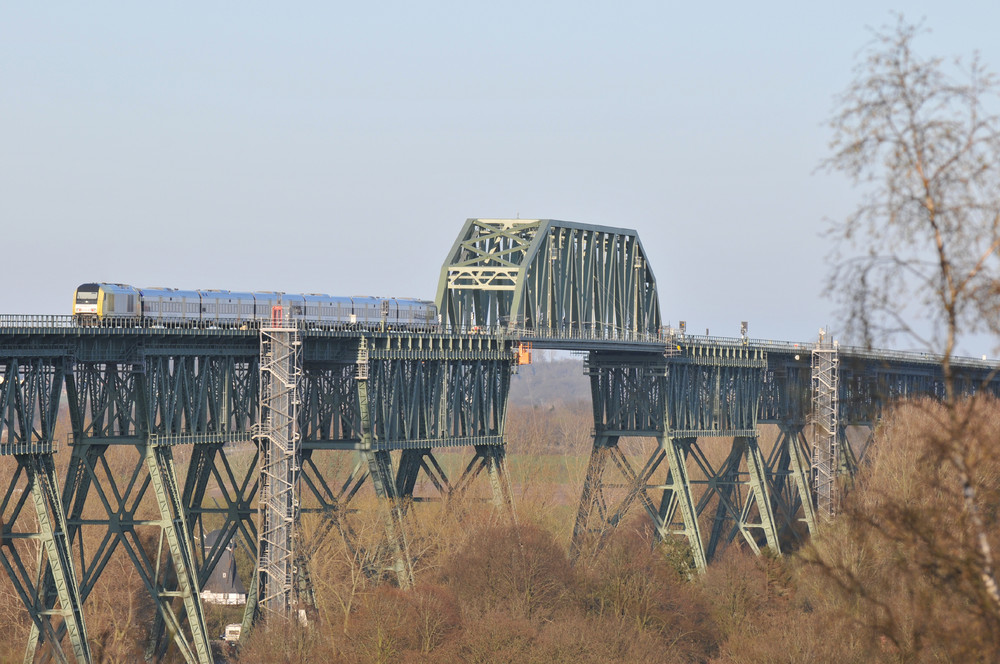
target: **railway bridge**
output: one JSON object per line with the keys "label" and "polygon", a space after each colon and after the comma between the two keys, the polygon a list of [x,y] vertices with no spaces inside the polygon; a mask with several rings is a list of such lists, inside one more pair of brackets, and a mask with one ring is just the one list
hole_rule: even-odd
{"label": "railway bridge", "polygon": [[[694,336],[663,326],[655,278],[636,231],[551,220],[468,220],[443,264],[437,295],[441,325],[420,329],[303,324],[286,318],[233,328],[136,324],[80,327],[68,316],[0,316],[0,452],[12,473],[0,503],[0,559],[33,624],[25,659],[92,662],[85,618],[88,596],[118,550],[126,552],[157,609],[147,653],[152,658],[174,648],[188,663],[212,661],[199,591],[230,546],[240,546],[256,560],[243,630],[262,617],[287,614],[309,600],[308,557],[297,532],[302,514],[316,514],[319,536],[353,537],[348,516],[358,492],[369,483],[378,499],[390,574],[402,588],[414,583],[405,525],[418,486],[429,487],[444,501],[481,481],[501,509],[514,510],[503,437],[511,375],[528,347],[582,351],[593,397],[593,447],[573,527],[573,556],[595,552],[629,512],[644,513],[661,537],[682,537],[699,569],[731,540],[780,552],[834,515],[842,480],[853,472],[883,407],[901,397],[944,394],[938,357],[840,347],[828,340],[808,344]],[[992,362],[953,361],[964,391],[999,391]],[[437,457],[444,450],[465,456],[464,471],[449,476]],[[346,477],[331,477],[329,458],[353,458]],[[624,442],[632,437],[652,442],[640,457]],[[57,474],[56,455],[68,455],[65,474]]]}

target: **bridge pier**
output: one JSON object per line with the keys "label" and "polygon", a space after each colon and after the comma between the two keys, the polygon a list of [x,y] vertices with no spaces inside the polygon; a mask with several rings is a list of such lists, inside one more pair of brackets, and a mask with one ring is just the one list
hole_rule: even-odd
{"label": "bridge pier", "polygon": [[[294,456],[299,478],[293,484],[298,515],[319,515],[318,526],[311,529],[308,543],[295,539],[292,570],[299,579],[290,586],[299,590],[294,605],[312,605],[309,557],[335,529],[352,553],[372,575],[389,571],[402,589],[413,586],[413,566],[406,533],[407,514],[416,502],[436,500],[446,503],[463,492],[486,470],[495,502],[513,509],[503,445],[503,428],[513,352],[508,344],[491,337],[423,337],[412,335],[359,336],[354,338],[316,335],[302,346],[301,368],[288,394],[296,394],[300,407],[296,420],[301,444]],[[376,551],[364,551],[350,520],[354,497],[369,481],[376,496],[385,533]],[[435,456],[434,449],[474,448],[473,458],[453,486]],[[340,464],[319,463],[320,458],[354,452],[359,459],[345,479],[335,481],[333,473]],[[262,595],[260,582],[252,589],[244,621],[246,635],[260,611]],[[438,495],[431,497],[414,495],[424,476]],[[380,551],[387,551],[392,565],[385,571],[374,562],[382,558]],[[261,377],[262,389],[271,378]],[[252,487],[247,479],[240,486]]]}
{"label": "bridge pier", "polygon": [[810,452],[811,447],[805,436],[803,423],[784,423],[777,425],[778,435],[768,460],[767,467],[774,513],[782,539],[802,540],[799,530],[796,526],[796,515],[802,509],[802,520],[809,535],[815,534],[817,527],[816,514],[813,502],[811,479]]}
{"label": "bridge pier", "polygon": [[[723,349],[681,344],[668,356],[590,353],[585,367],[590,378],[595,427],[594,445],[575,523],[571,552],[576,558],[586,546],[599,551],[612,529],[620,523],[634,503],[641,503],[659,536],[680,535],[688,542],[695,568],[703,569],[722,543],[740,534],[754,551],[759,551],[758,538],[777,553],[781,549],[771,492],[773,480],[758,443],[757,418],[766,355],[737,345]],[[638,470],[619,446],[622,437],[655,437],[659,445]],[[728,456],[720,462],[699,443],[700,439],[715,440],[733,438]],[[700,518],[713,509],[708,542],[702,539]],[[610,465],[620,477],[620,482],[606,480]],[[666,474],[663,483],[653,483],[655,473]],[[662,491],[658,507],[650,492]]]}
{"label": "bridge pier", "polygon": [[[59,662],[68,662],[62,646],[63,637],[68,635],[72,655],[77,662],[92,662],[82,610],[82,599],[71,554],[65,515],[62,508],[50,445],[35,443],[22,446],[23,454],[14,454],[17,465],[0,504],[0,517],[3,531],[0,535],[0,559],[32,620],[32,629],[26,656],[33,658],[36,650],[42,644],[48,644],[48,653]],[[35,574],[30,573],[23,562],[20,542],[38,542],[38,551]],[[38,526],[34,533],[24,528],[21,514],[30,495]],[[4,448],[0,455],[12,454]],[[61,622],[54,622],[53,618],[61,618]]]}
{"label": "bridge pier", "polygon": [[[85,438],[74,444],[63,502],[70,507],[68,541],[74,542],[83,565],[80,584],[81,599],[85,602],[117,548],[122,547],[139,573],[156,606],[158,617],[173,636],[174,643],[187,662],[212,662],[207,631],[200,602],[193,549],[175,473],[171,447],[142,440],[90,444]],[[122,466],[122,459],[109,460],[106,455],[110,448],[121,450],[132,448],[136,453],[134,464]],[[96,493],[103,508],[104,517],[83,513],[91,491]],[[84,529],[104,531],[97,549],[89,552],[85,543]],[[150,515],[145,499],[151,487],[157,511]],[[35,636],[29,644],[29,655],[33,658]],[[183,629],[183,620],[187,616],[188,631]]]}
{"label": "bridge pier", "polygon": [[691,444],[695,452],[692,456],[701,471],[702,480],[691,480],[695,484],[702,484],[706,487],[697,504],[698,516],[702,515],[714,505],[711,533],[706,548],[706,557],[709,561],[713,559],[721,542],[730,543],[738,533],[756,554],[761,553],[758,540],[762,540],[774,553],[780,553],[781,549],[768,480],[768,471],[756,437],[736,436],[733,440],[730,453],[718,469],[714,468],[700,446]]}
{"label": "bridge pier", "polygon": [[[47,653],[58,661],[91,662],[92,658],[82,611],[82,599],[67,535],[68,527],[60,496],[54,461],[56,426],[61,396],[67,373],[72,363],[65,343],[49,347],[0,348],[0,460],[13,458],[16,463],[0,499],[0,560],[32,622],[32,655],[37,645],[47,646]],[[63,650],[63,637],[68,634],[69,652]],[[35,559],[34,570],[25,560]]]}

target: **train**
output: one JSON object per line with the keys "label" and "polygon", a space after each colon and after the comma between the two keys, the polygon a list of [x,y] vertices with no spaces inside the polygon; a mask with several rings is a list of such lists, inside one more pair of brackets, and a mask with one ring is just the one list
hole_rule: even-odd
{"label": "train", "polygon": [[392,328],[436,328],[440,326],[437,308],[433,302],[415,299],[366,297],[337,297],[324,294],[292,294],[274,291],[246,292],[223,290],[183,290],[172,288],[139,288],[126,284],[94,282],[80,285],[74,293],[72,315],[79,325],[175,325],[185,324],[208,327],[237,327],[256,322],[292,322],[325,326],[369,327],[381,325]]}

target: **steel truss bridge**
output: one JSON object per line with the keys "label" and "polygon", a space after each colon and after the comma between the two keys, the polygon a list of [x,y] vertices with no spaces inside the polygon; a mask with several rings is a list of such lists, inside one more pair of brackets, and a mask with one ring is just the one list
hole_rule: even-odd
{"label": "steel truss bridge", "polygon": [[[503,437],[510,381],[522,345],[585,352],[593,406],[593,446],[573,530],[572,555],[592,555],[628,513],[645,514],[661,537],[683,537],[698,569],[734,539],[754,549],[787,550],[835,512],[840,489],[865,451],[868,434],[885,406],[900,398],[944,395],[939,359],[924,355],[851,349],[823,341],[807,345],[691,336],[663,328],[654,276],[637,234],[631,230],[549,220],[468,220],[443,265],[437,296],[442,326],[423,330],[307,326],[286,320],[238,328],[159,326],[81,327],[61,316],[0,316],[0,451],[11,473],[0,504],[0,561],[33,622],[25,660],[92,661],[85,618],[87,599],[116,551],[126,552],[157,609],[146,655],[155,659],[172,647],[187,662],[213,661],[199,591],[229,546],[240,546],[257,560],[244,625],[309,604],[308,557],[297,531],[302,514],[315,513],[321,525],[311,536],[351,536],[351,501],[368,482],[378,499],[390,574],[402,588],[414,583],[405,525],[420,482],[446,501],[481,481],[500,509],[514,510]],[[953,362],[965,393],[1000,389],[992,363],[968,360]],[[446,449],[466,457],[465,471],[450,478],[436,456]],[[330,476],[330,455],[355,455],[347,478]],[[221,522],[221,535],[208,547],[203,533]],[[70,455],[64,476],[57,476],[55,454]],[[646,449],[630,445],[634,437],[648,441]]]}

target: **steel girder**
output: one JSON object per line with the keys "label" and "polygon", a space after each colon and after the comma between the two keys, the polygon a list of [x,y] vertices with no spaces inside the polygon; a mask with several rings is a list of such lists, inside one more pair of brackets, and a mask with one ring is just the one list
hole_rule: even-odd
{"label": "steel girder", "polygon": [[[894,403],[908,398],[927,397],[938,400],[944,400],[946,389],[940,365],[873,362],[859,361],[841,353],[840,399],[841,409],[841,423],[845,425],[872,425],[877,421],[885,408]],[[955,393],[959,395],[972,395],[984,390],[996,396],[1000,393],[1000,381],[986,369],[975,370],[956,368],[954,372]]]}
{"label": "steel girder", "polygon": [[578,330],[590,333],[615,330],[636,333],[659,333],[661,322],[655,279],[636,231],[553,220],[469,219],[443,265],[436,299],[444,324],[456,328],[523,328],[529,330]]}
{"label": "steel girder", "polygon": [[[420,474],[426,475],[443,500],[461,491],[485,468],[500,502],[512,505],[504,471],[503,432],[513,353],[509,343],[487,336],[425,336],[389,333],[352,338],[304,338],[302,369],[298,387],[300,398],[299,426],[302,437],[298,498],[301,514],[319,514],[318,526],[311,531],[309,549],[301,549],[296,557],[299,597],[306,604],[310,603],[309,555],[335,529],[373,575],[385,572],[374,564],[381,552],[360,550],[354,541],[351,501],[365,483],[370,482],[379,502],[386,533],[379,549],[388,552],[397,584],[404,588],[413,585],[412,563],[406,538],[405,519]],[[454,487],[435,458],[432,448],[471,446],[476,450],[473,461]],[[325,453],[355,449],[360,459],[342,483],[329,474],[330,464],[319,461]],[[248,629],[259,610],[254,604],[262,593],[255,583],[245,622]]]}
{"label": "steel girder", "polygon": [[614,435],[619,432],[624,435],[657,435],[665,430],[666,402],[668,391],[664,380],[669,370],[662,356],[651,354],[637,359],[634,355],[607,357],[591,352],[585,367],[585,372],[591,379],[592,399],[596,430],[608,435]]}
{"label": "steel girder", "polygon": [[[48,653],[59,662],[69,661],[61,642],[68,633],[70,653],[77,662],[92,662],[82,610],[82,599],[69,546],[66,518],[60,498],[53,456],[59,405],[68,361],[59,349],[24,354],[7,351],[0,358],[0,456],[12,456],[17,464],[0,501],[0,560],[31,618],[35,648],[40,642],[46,645]],[[26,508],[30,499],[36,521],[32,524]],[[34,573],[25,564],[25,558],[35,560]]]}
{"label": "steel girder", "polygon": [[[74,369],[66,378],[66,392],[74,440],[63,500],[68,516],[70,542],[75,541],[81,565],[81,597],[85,599],[120,545],[136,567],[158,609],[152,640],[165,625],[186,661],[212,661],[198,591],[198,561],[194,553],[186,509],[191,500],[182,495],[175,473],[172,446],[184,443],[216,443],[236,437],[248,438],[253,411],[248,396],[256,385],[256,358],[248,354],[244,344],[217,343],[210,338],[198,337],[201,343],[147,347],[138,338],[112,336],[79,338]],[[93,518],[84,510],[89,497],[96,495],[104,515]],[[83,536],[83,529],[101,536],[100,543],[90,552]],[[127,448],[135,451],[133,463],[119,458]],[[118,449],[112,462],[107,455],[110,449]],[[189,630],[181,629],[186,616]]]}
{"label": "steel girder", "polygon": [[[501,444],[513,353],[509,344],[488,336],[423,338],[410,335],[389,335],[351,340],[349,353],[322,347],[326,342],[306,340],[301,421],[303,441],[339,449],[369,449],[392,450]],[[357,359],[359,351],[364,353],[363,369]],[[363,387],[364,399],[359,399],[359,387]],[[339,361],[327,359],[340,355]]]}
{"label": "steel girder", "polygon": [[[758,538],[779,552],[779,541],[770,490],[770,473],[757,442],[757,417],[767,355],[744,347],[713,348],[697,345],[681,345],[678,354],[666,357],[649,355],[639,362],[635,355],[591,353],[586,366],[590,376],[595,423],[594,446],[575,524],[572,548],[574,557],[587,546],[598,548],[635,502],[641,503],[660,537],[679,533],[687,539],[696,568],[703,568],[723,537],[728,541],[740,533],[754,550],[759,550]],[[734,437],[732,451],[723,466],[715,468],[697,440],[701,438]],[[634,465],[637,453],[626,453],[619,444],[621,437],[655,437],[659,444],[639,469]],[[708,547],[702,539],[699,517],[711,508],[716,511]],[[652,480],[658,472],[667,476],[662,483]],[[619,480],[610,481],[609,467]],[[690,477],[689,465],[700,472]],[[701,485],[703,489],[697,496],[692,488]]]}
{"label": "steel girder", "polygon": [[[767,458],[766,466],[773,511],[781,541],[802,541],[804,529],[797,524],[802,523],[809,534],[814,534],[817,528],[816,513],[813,501],[810,461],[810,446],[803,431],[803,425],[795,423],[778,424],[778,435]],[[801,509],[802,517],[797,518]]]}
{"label": "steel girder", "polygon": [[761,403],[758,422],[779,424],[792,423],[804,426],[810,413],[812,400],[810,353],[804,350],[796,356],[768,353],[768,366],[763,376],[763,383],[761,387]]}
{"label": "steel girder", "polygon": [[[939,358],[929,356],[921,361],[897,354],[887,353],[884,358],[876,352],[860,354],[854,350],[840,348],[839,407],[839,421],[842,426],[870,426],[876,423],[884,410],[892,404],[904,399],[923,397],[942,399],[945,395],[945,386]],[[806,423],[811,411],[812,396],[810,364],[811,346],[801,345],[792,350],[767,348],[768,370],[764,377],[763,396],[759,421],[773,423]],[[1000,395],[1000,377],[988,363],[973,364],[956,362],[953,368],[956,394],[968,396],[984,391],[996,396]]]}
{"label": "steel girder", "polygon": [[[86,553],[78,593],[81,599],[93,588],[109,546],[132,547],[133,562],[175,625],[186,615],[188,599],[211,571],[222,549],[233,541],[256,547],[253,502],[258,490],[257,450],[248,443],[258,408],[257,333],[206,330],[76,329],[61,332],[21,330],[3,344],[5,387],[1,390],[0,426],[7,442],[38,444],[51,439],[62,373],[77,361],[65,381],[75,445],[63,497],[66,541],[84,527],[106,531],[105,548]],[[753,546],[794,535],[799,509],[811,530],[815,521],[808,489],[808,450],[802,430],[809,408],[808,361],[793,358],[802,351],[707,340],[699,344],[681,342],[681,353],[668,359],[646,352],[595,352],[590,363],[597,435],[576,532],[593,534],[616,524],[632,504],[642,504],[662,534],[683,533],[697,558],[739,535]],[[350,500],[368,480],[397,511],[390,521],[401,524],[422,474],[442,499],[456,494],[487,469],[498,502],[510,503],[503,468],[503,426],[512,355],[509,340],[488,335],[320,332],[305,331],[300,426],[303,434],[302,477],[314,509],[330,515],[328,526],[349,534]],[[845,424],[869,424],[892,399],[944,393],[937,365],[894,357],[852,355],[844,351],[839,434],[846,442]],[[549,277],[531,282],[525,297],[537,297],[526,310],[555,324],[548,311],[588,311],[587,294],[577,306],[558,293],[575,288],[571,272],[550,266]],[[579,233],[551,232],[537,251],[563,262],[577,260],[577,274],[587,274],[585,247],[588,226]],[[334,450],[360,450],[362,462],[341,486],[309,460]],[[435,447],[470,446],[476,451],[465,473],[452,484],[433,455]],[[33,475],[38,513],[55,484],[50,462],[31,456],[19,472],[19,482]],[[63,602],[56,578],[47,571],[34,580],[45,613],[74,603],[71,595]],[[959,392],[997,389],[985,367],[959,367]],[[138,532],[147,527],[162,534],[163,565],[144,562]],[[177,488],[170,445],[191,444],[192,459],[182,492]],[[658,450],[641,462],[618,443],[627,436],[655,436]],[[222,523],[224,535],[213,549],[193,547],[190,557],[184,552],[206,528],[206,520]],[[754,415],[760,421],[777,422],[783,429],[770,453],[759,448]],[[110,446],[130,450],[137,460],[117,475],[108,472]],[[103,517],[84,523],[83,501],[103,493]],[[702,439],[735,436],[721,463]],[[222,506],[205,505],[208,486],[224,486]],[[844,473],[857,465],[845,441],[837,463]],[[60,517],[49,500],[48,513],[57,547]],[[200,657],[193,632],[181,649]],[[5,532],[24,532],[5,511]],[[406,559],[402,525],[394,525],[397,541]],[[530,245],[540,236],[527,225],[523,239]],[[67,632],[65,622],[52,628],[58,641]],[[145,495],[157,504],[139,508]],[[364,375],[361,370],[361,345],[365,346]],[[770,366],[760,369],[764,349]],[[7,379],[13,363],[18,379]],[[608,473],[620,475],[619,489]],[[248,444],[232,449],[224,442]]]}
{"label": "steel girder", "polygon": [[670,369],[666,387],[667,426],[675,437],[696,436],[743,436],[756,437],[764,370],[767,365],[765,352],[754,348],[695,345],[683,345],[680,354],[667,358]]}
{"label": "steel girder", "polygon": [[680,345],[678,354],[667,356],[652,354],[589,353],[586,371],[591,378],[596,430],[611,435],[656,435],[668,432],[675,438],[698,436],[755,436],[765,369],[767,365],[766,354],[757,349],[698,345]]}
{"label": "steel girder", "polygon": [[[92,361],[78,361],[72,376],[67,377],[67,394],[74,439],[63,502],[68,513],[69,533],[81,562],[81,596],[86,599],[119,546],[134,564],[158,611],[152,637],[154,643],[158,636],[156,626],[165,626],[182,656],[189,662],[212,662],[198,590],[197,565],[183,496],[175,473],[172,446],[183,442],[208,441],[219,435],[215,430],[240,421],[241,408],[231,406],[232,395],[239,383],[232,372],[233,364],[202,358],[148,354],[140,347],[124,356],[101,357],[97,354],[83,355]],[[96,495],[103,510],[95,516],[84,510],[89,497]],[[100,535],[100,543],[90,551],[84,531]],[[128,450],[135,451],[131,463],[127,460]],[[107,453],[114,448],[113,460]],[[186,616],[188,629],[182,627]]]}

